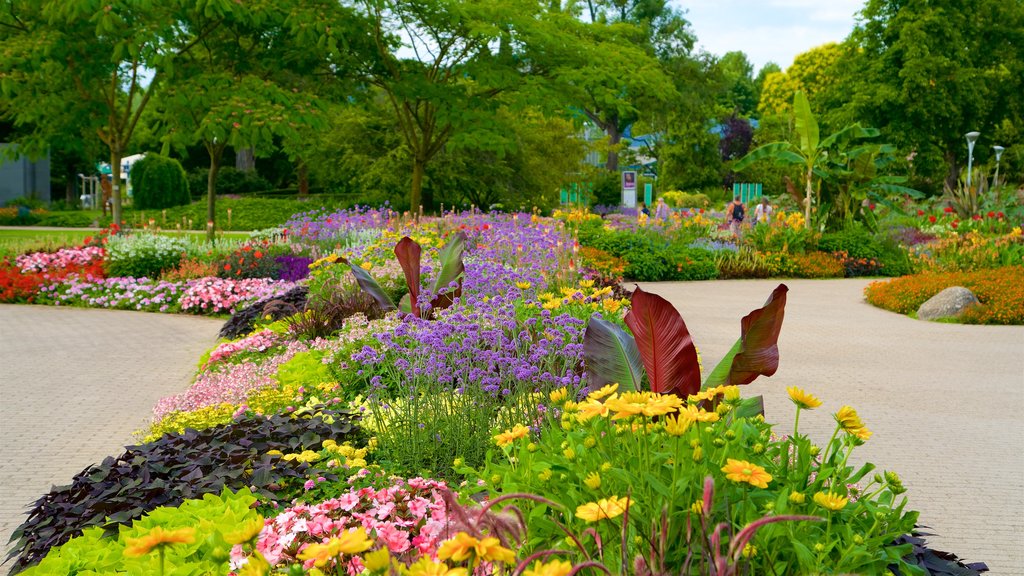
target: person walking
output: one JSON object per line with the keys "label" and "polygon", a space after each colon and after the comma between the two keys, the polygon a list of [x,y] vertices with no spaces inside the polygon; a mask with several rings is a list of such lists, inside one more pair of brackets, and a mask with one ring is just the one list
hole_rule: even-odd
{"label": "person walking", "polygon": [[762,200],[755,208],[754,220],[755,224],[770,224],[773,211],[773,207],[771,206],[767,197],[762,195]]}
{"label": "person walking", "polygon": [[739,237],[740,228],[745,218],[745,207],[738,194],[727,207],[726,214],[726,222],[735,237]]}
{"label": "person walking", "polygon": [[655,219],[663,221],[669,219],[669,208],[663,198],[659,197],[657,200],[655,211]]}

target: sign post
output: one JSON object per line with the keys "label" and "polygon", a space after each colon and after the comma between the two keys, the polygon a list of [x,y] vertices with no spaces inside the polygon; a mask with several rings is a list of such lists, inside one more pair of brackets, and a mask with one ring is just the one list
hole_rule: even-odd
{"label": "sign post", "polygon": [[636,207],[637,177],[637,173],[634,171],[624,171],[622,174],[622,202],[624,206],[632,208]]}
{"label": "sign post", "polygon": [[653,183],[647,182],[644,187],[644,200],[645,206],[651,207],[653,201]]}

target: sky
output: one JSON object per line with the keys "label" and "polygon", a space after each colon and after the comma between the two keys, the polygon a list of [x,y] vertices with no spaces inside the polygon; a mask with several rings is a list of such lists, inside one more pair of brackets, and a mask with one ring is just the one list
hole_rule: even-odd
{"label": "sky", "polygon": [[795,56],[821,44],[841,41],[853,30],[855,13],[863,7],[865,0],[671,0],[674,5],[684,9],[698,40],[698,48],[719,56],[731,51],[742,50],[754,67],[754,76],[769,60],[778,63],[784,71],[791,63]]}

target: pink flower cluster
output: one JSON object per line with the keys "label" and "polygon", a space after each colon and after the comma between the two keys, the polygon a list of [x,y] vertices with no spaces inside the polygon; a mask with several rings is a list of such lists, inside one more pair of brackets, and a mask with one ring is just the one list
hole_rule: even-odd
{"label": "pink flower cluster", "polygon": [[71,265],[83,266],[103,259],[105,253],[103,247],[93,246],[78,248],[63,248],[54,253],[38,252],[22,255],[16,257],[16,263],[23,273],[37,272],[41,273],[65,269]]}
{"label": "pink flower cluster", "polygon": [[[412,560],[422,555],[435,555],[440,543],[453,536],[443,495],[447,488],[445,482],[420,478],[413,478],[406,481],[397,479],[395,485],[377,490],[371,487],[353,489],[339,497],[312,506],[298,505],[287,509],[275,518],[267,520],[258,540],[257,548],[272,565],[298,562],[297,558],[304,548],[313,543],[325,543],[342,532],[359,527],[365,528],[379,543],[386,545],[392,554]],[[237,546],[232,555],[241,555],[241,548]],[[312,567],[312,561],[307,561],[307,569]]]}
{"label": "pink flower cluster", "polygon": [[250,359],[237,363],[224,364],[200,373],[191,387],[181,394],[162,398],[154,408],[154,415],[158,421],[171,412],[180,411],[192,411],[197,409],[222,403],[241,404],[251,391],[276,384],[274,377],[280,365],[288,361],[299,352],[307,350],[307,344],[293,340],[281,353],[256,359]]}
{"label": "pink flower cluster", "polygon": [[282,294],[294,287],[294,283],[276,281],[268,279],[247,279],[235,280],[212,277],[206,277],[189,281],[180,300],[181,310],[203,313],[231,312],[239,302],[248,302]]}
{"label": "pink flower cluster", "polygon": [[280,343],[283,338],[269,329],[265,329],[238,340],[223,343],[217,346],[210,355],[206,363],[202,369],[204,370],[215,363],[239,352],[248,351],[256,351],[263,352]]}

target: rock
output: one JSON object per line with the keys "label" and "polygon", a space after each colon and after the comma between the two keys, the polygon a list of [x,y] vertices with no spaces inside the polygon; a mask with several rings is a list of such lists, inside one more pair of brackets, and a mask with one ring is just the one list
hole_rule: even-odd
{"label": "rock", "polygon": [[934,320],[939,318],[958,317],[967,309],[979,303],[974,294],[965,287],[955,286],[943,290],[921,305],[916,313],[919,320]]}

